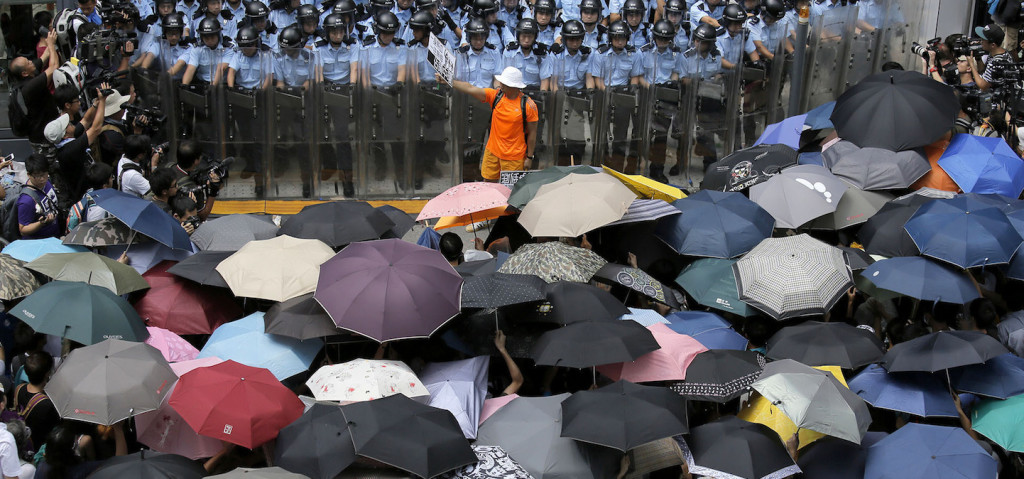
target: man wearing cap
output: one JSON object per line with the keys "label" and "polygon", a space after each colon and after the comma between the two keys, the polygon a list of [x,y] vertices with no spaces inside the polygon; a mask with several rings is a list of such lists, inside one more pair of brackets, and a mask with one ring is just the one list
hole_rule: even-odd
{"label": "man wearing cap", "polygon": [[500,90],[476,87],[469,83],[457,80],[453,81],[453,86],[456,90],[467,94],[484,103],[490,104],[492,108],[490,132],[481,163],[481,175],[486,181],[497,182],[501,171],[512,171],[529,169],[533,166],[534,150],[536,144],[537,124],[539,117],[537,107],[533,100],[522,94],[521,89],[526,87],[520,70],[511,66],[504,69],[495,79],[500,85]]}
{"label": "man wearing cap", "polygon": [[[58,208],[62,211],[68,211],[72,205],[80,199],[85,191],[86,170],[94,163],[88,147],[99,135],[105,119],[98,113],[105,108],[105,94],[99,93],[94,103],[87,111],[80,122],[72,124],[70,113],[65,113],[45,126],[44,135],[56,147],[57,169],[55,177],[50,179],[57,187]],[[81,101],[77,97],[73,101]]]}
{"label": "man wearing cap", "polygon": [[1012,68],[1013,60],[1010,54],[1001,46],[1005,35],[1003,29],[995,24],[990,24],[983,27],[976,27],[975,32],[981,39],[982,49],[989,55],[983,73],[979,73],[979,69],[973,56],[969,58],[973,79],[982,91],[1003,87],[1003,74],[1008,68]]}

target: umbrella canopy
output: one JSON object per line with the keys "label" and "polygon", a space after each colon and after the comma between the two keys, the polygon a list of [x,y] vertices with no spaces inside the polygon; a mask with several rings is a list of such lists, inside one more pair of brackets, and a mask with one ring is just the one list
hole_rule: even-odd
{"label": "umbrella canopy", "polygon": [[625,174],[603,165],[602,170],[620,181],[640,198],[659,200],[666,202],[670,202],[684,198],[688,196],[680,189],[670,185],[656,181],[642,175],[637,175]]}
{"label": "umbrella canopy", "polygon": [[230,288],[220,273],[216,271],[216,267],[224,260],[233,254],[233,251],[214,251],[201,251],[171,266],[167,271],[170,273],[197,283],[203,285]]}
{"label": "umbrella canopy", "polygon": [[776,319],[784,319],[801,316],[823,314],[828,311],[852,284],[851,275],[841,251],[805,234],[795,236],[766,239],[733,265],[739,294],[743,301],[761,310]]}
{"label": "umbrella canopy", "polygon": [[278,227],[266,216],[246,214],[231,214],[207,221],[199,225],[190,237],[191,241],[199,248],[204,251],[224,251],[235,252],[250,241],[271,239],[277,235]]}
{"label": "umbrella canopy", "polygon": [[927,301],[939,301],[960,304],[967,304],[980,296],[968,274],[924,257],[912,256],[910,257],[897,257],[881,260],[871,265],[858,275],[858,284],[861,289],[875,296],[884,296],[884,292],[875,291],[880,289]]}
{"label": "umbrella canopy", "polygon": [[682,271],[675,281],[701,305],[715,309],[732,313],[742,316],[750,316],[756,314],[756,310],[740,300],[733,268],[736,260],[711,258],[705,258],[693,262]]}
{"label": "umbrella canopy", "polygon": [[423,477],[430,477],[476,462],[477,458],[455,419],[449,411],[421,404],[399,394],[381,399],[342,406],[342,411],[347,421],[356,453]]}
{"label": "umbrella canopy", "polygon": [[25,268],[26,263],[22,261],[5,254],[0,254],[0,299],[7,300],[11,300],[29,295],[34,291],[40,287],[39,282],[31,272]]}
{"label": "umbrella canopy", "polygon": [[1017,355],[1024,356],[1024,313],[1017,312],[1010,313],[1003,317],[1001,321],[997,326],[999,341],[1003,344]]}
{"label": "umbrella canopy", "polygon": [[156,327],[147,327],[150,336],[145,340],[145,343],[157,349],[167,362],[172,362],[187,361],[195,359],[199,354],[199,350],[176,334],[168,330]]}
{"label": "umbrella canopy", "polygon": [[613,263],[608,263],[595,273],[594,280],[621,285],[638,292],[654,300],[676,309],[680,306],[673,293],[666,288],[662,283],[640,269]]}
{"label": "umbrella canopy", "polygon": [[545,290],[546,283],[537,276],[530,274],[510,274],[493,272],[495,273],[471,276],[466,278],[462,287],[461,308],[494,308],[527,302],[540,301],[546,299]]}
{"label": "umbrella canopy", "polygon": [[601,171],[589,166],[571,166],[567,167],[559,166],[552,166],[539,171],[529,172],[514,185],[508,198],[508,204],[520,210],[531,200],[532,200],[541,186],[561,179],[571,174],[582,175],[588,175],[599,174]]}
{"label": "umbrella canopy", "polygon": [[329,246],[318,240],[307,240],[294,238],[287,236],[279,236],[272,239],[249,242],[232,255],[220,263],[216,268],[236,296],[240,296],[282,301],[314,291],[321,264],[334,256],[334,252]]}
{"label": "umbrella canopy", "polygon": [[758,379],[766,363],[763,355],[753,351],[721,350],[708,350],[696,355],[686,369],[687,377],[685,381],[677,382],[670,385],[671,390],[689,399],[725,403],[747,392],[750,385]]}
{"label": "umbrella canopy", "polygon": [[251,367],[229,360],[212,366],[198,368],[182,375],[171,394],[169,404],[199,434],[240,445],[251,449],[276,437],[280,429],[300,417],[303,411],[302,402],[266,369]]}
{"label": "umbrella canopy", "polygon": [[368,401],[397,394],[401,394],[425,402],[430,393],[423,383],[407,365],[400,361],[356,359],[345,363],[322,366],[305,383],[318,401],[349,402]]}
{"label": "umbrella canopy", "polygon": [[931,170],[912,185],[911,189],[916,190],[926,188],[942,191],[955,194],[960,192],[959,186],[954,182],[943,168],[937,164],[949,144],[949,140],[940,139],[929,145],[923,148],[925,152],[931,168]]}
{"label": "umbrella canopy", "polygon": [[416,221],[449,216],[460,216],[508,205],[511,190],[507,187],[498,183],[480,182],[470,182],[456,185],[436,196],[426,203],[417,217]]}
{"label": "umbrella canopy", "polygon": [[991,203],[969,195],[962,195],[949,199],[937,199],[922,205],[906,223],[905,228],[923,255],[951,263],[962,268],[995,264],[1007,263],[1023,240],[1004,213]]}
{"label": "umbrella canopy", "polygon": [[118,295],[122,295],[151,287],[140,274],[129,266],[91,252],[85,253],[48,253],[27,264],[27,268],[37,271],[54,279],[65,281],[78,281],[104,287]]}
{"label": "umbrella canopy", "polygon": [[57,238],[30,239],[22,239],[16,240],[8,244],[3,248],[2,253],[9,256],[24,262],[30,262],[48,253],[74,253],[87,252],[88,250],[79,246],[71,246],[62,244],[61,240]]}
{"label": "umbrella canopy", "polygon": [[156,409],[177,377],[157,348],[141,343],[109,339],[102,342],[72,351],[46,384],[45,391],[62,418],[69,418],[96,424],[110,425],[137,414]]}
{"label": "umbrella canopy", "polygon": [[150,242],[141,244],[133,244],[129,246],[113,246],[105,248],[104,255],[112,259],[119,259],[123,253],[128,259],[128,264],[140,274],[144,274],[163,261],[170,261],[177,262],[182,261],[193,255],[195,251],[178,249],[173,249],[157,242]]}
{"label": "umbrella canopy", "polygon": [[703,190],[695,194],[672,203],[683,214],[660,220],[655,233],[677,252],[685,255],[730,258],[746,253],[764,239],[771,236],[776,221],[769,213],[740,193],[733,192],[729,193],[710,190]]}
{"label": "umbrella canopy", "polygon": [[984,478],[997,477],[997,461],[961,428],[909,423],[870,447],[866,463],[864,478],[871,479],[891,477],[894,471],[899,471],[900,477],[913,478],[965,477]]}
{"label": "umbrella canopy", "polygon": [[65,338],[87,345],[95,344],[106,339],[121,339],[131,341],[141,341],[148,337],[144,322],[126,301],[105,288],[79,282],[53,281],[41,287],[19,303],[10,313],[30,326],[37,332]]}
{"label": "umbrella canopy", "polygon": [[652,221],[669,216],[681,214],[679,210],[662,200],[636,199],[631,203],[626,212],[619,220],[610,223],[605,226],[611,226],[623,224]]}
{"label": "umbrella canopy", "polygon": [[432,228],[437,231],[458,226],[464,226],[473,224],[478,222],[487,221],[514,214],[514,210],[505,205],[485,210],[460,216],[446,216],[442,217],[434,224]]}
{"label": "umbrella canopy", "polygon": [[678,333],[688,335],[696,339],[709,349],[720,349],[745,350],[748,343],[747,339],[731,328],[729,323],[714,313],[683,311],[670,314],[667,318],[669,322],[668,327]]}
{"label": "umbrella canopy", "polygon": [[317,239],[332,247],[339,247],[353,242],[376,239],[396,226],[387,215],[363,201],[336,201],[306,206],[298,213],[288,218],[281,226],[276,234],[305,239]]}
{"label": "umbrella canopy", "polygon": [[704,189],[723,191],[743,191],[755,185],[766,181],[786,167],[797,165],[798,156],[796,150],[788,146],[782,145],[758,145],[736,151],[716,162],[709,165],[700,186]]}
{"label": "umbrella canopy", "polygon": [[337,327],[323,308],[313,297],[313,293],[308,293],[271,306],[264,316],[264,329],[266,333],[290,337],[301,340],[330,336],[342,333]]}
{"label": "umbrella canopy", "polygon": [[438,476],[443,479],[534,479],[529,473],[506,453],[501,447],[480,445],[475,444],[471,446],[478,459],[478,464],[470,465]]}
{"label": "umbrella canopy", "polygon": [[238,320],[223,324],[214,331],[200,352],[199,357],[216,357],[227,360],[232,360],[251,367],[269,369],[280,381],[306,370],[324,344],[321,339],[311,339],[303,341],[297,339],[264,333],[264,312],[256,312]]}
{"label": "umbrella canopy", "polygon": [[874,147],[900,151],[924,146],[938,139],[951,128],[959,108],[959,102],[950,88],[916,72],[891,70],[869,76],[845,91],[837,100],[830,118],[839,136],[861,147]]}
{"label": "umbrella canopy", "polygon": [[1000,137],[981,137],[973,135],[961,134],[953,137],[938,163],[964,192],[1003,194],[1017,199],[1024,190],[1024,160]]}
{"label": "umbrella canopy", "polygon": [[192,251],[192,245],[189,236],[180,223],[154,203],[127,193],[111,189],[94,190],[91,195],[97,205],[127,225],[133,230],[143,234],[171,248]]}
{"label": "umbrella canopy", "polygon": [[858,237],[864,245],[868,253],[889,257],[904,256],[913,256],[919,254],[919,250],[913,240],[904,228],[905,224],[922,205],[938,197],[952,198],[954,194],[946,192],[940,192],[933,197],[933,193],[940,190],[922,189],[915,193],[902,196],[886,203],[870,218],[863,225],[858,232]]}
{"label": "umbrella canopy", "polygon": [[849,266],[852,272],[861,271],[867,268],[877,261],[868,253],[862,249],[843,246],[838,248],[845,253],[848,266]]}
{"label": "umbrella canopy", "polygon": [[665,388],[637,385],[627,381],[620,380],[595,390],[577,392],[562,402],[562,436],[614,448],[624,452],[651,441],[674,436],[688,432],[685,399]]}
{"label": "umbrella canopy", "polygon": [[806,478],[855,479],[863,479],[866,460],[870,446],[888,435],[884,432],[868,432],[861,444],[855,444],[837,438],[827,437],[815,443],[814,447],[801,451],[797,463]]}
{"label": "umbrella canopy", "polygon": [[774,359],[792,359],[811,366],[837,365],[846,369],[855,369],[861,366],[881,360],[885,350],[883,344],[873,332],[851,326],[845,323],[809,321],[800,324],[782,328],[767,341],[767,356]]}
{"label": "umbrella canopy", "polygon": [[525,274],[534,274],[549,283],[560,281],[588,282],[600,268],[608,262],[590,250],[570,246],[559,241],[548,241],[550,242],[525,244],[514,252],[497,271],[504,273]]}
{"label": "umbrella canopy", "polygon": [[817,130],[834,128],[830,118],[835,106],[836,101],[830,101],[812,109],[806,113],[806,117],[805,124],[811,128]]}
{"label": "umbrella canopy", "polygon": [[143,275],[152,287],[135,303],[135,309],[148,325],[161,327],[179,334],[209,334],[220,325],[237,318],[242,314],[242,310],[234,300],[225,290],[214,288],[206,288],[169,273],[169,269],[174,263],[166,261],[157,265]]}
{"label": "umbrella canopy", "polygon": [[250,468],[239,467],[227,473],[207,476],[208,479],[307,479],[306,475],[292,473],[280,467]]}
{"label": "umbrella canopy", "polygon": [[107,460],[88,477],[95,479],[118,479],[128,477],[152,479],[162,478],[187,479],[199,479],[206,476],[206,470],[200,465],[184,456],[142,450],[125,456],[116,456]]}
{"label": "umbrella canopy", "polygon": [[567,326],[544,333],[533,347],[531,354],[536,364],[579,368],[632,361],[650,352],[661,348],[651,332],[637,323],[630,321],[614,321],[588,320],[573,323]]}
{"label": "umbrella canopy", "polygon": [[630,312],[625,306],[611,294],[595,286],[564,281],[548,284],[546,288],[546,297],[551,306],[551,318],[556,322],[563,325],[584,321],[592,321],[613,320]]}
{"label": "umbrella canopy", "polygon": [[794,149],[800,149],[800,137],[805,125],[807,114],[797,115],[785,119],[780,122],[767,125],[761,135],[753,145],[768,144],[780,144],[788,146]]}
{"label": "umbrella canopy", "polygon": [[841,140],[822,152],[823,164],[836,176],[863,190],[883,190],[907,188],[931,170],[931,166],[922,150],[914,149],[897,152],[880,148],[861,148],[849,141]]}
{"label": "umbrella canopy", "polygon": [[354,243],[322,265],[314,297],[324,308],[338,326],[382,342],[397,339],[427,337],[459,312],[462,278],[438,251],[395,239]]}
{"label": "umbrella canopy", "polygon": [[339,406],[319,402],[314,404],[295,421],[280,430],[274,451],[274,463],[289,471],[302,474],[314,479],[333,479],[357,459],[349,431],[347,421]]}
{"label": "umbrella canopy", "polygon": [[934,372],[956,367],[982,363],[999,355],[1008,353],[1005,347],[996,340],[979,331],[939,331],[894,345],[883,357],[883,364],[889,372],[912,371]]}
{"label": "umbrella canopy", "polygon": [[976,364],[953,368],[949,371],[951,384],[955,390],[1000,399],[1005,399],[1009,397],[1024,394],[1024,359],[1014,354],[1003,354],[981,364]]}
{"label": "umbrella canopy", "polygon": [[667,324],[670,322],[656,311],[651,309],[647,309],[627,307],[629,309],[629,313],[619,317],[618,320],[629,320],[637,322],[645,327],[649,327],[654,324]]}
{"label": "umbrella canopy", "polygon": [[63,245],[70,245],[92,247],[110,246],[133,244],[153,241],[147,237],[136,233],[120,220],[114,217],[108,217],[103,219],[89,222],[83,222],[78,225],[63,238]]}
{"label": "umbrella canopy", "polygon": [[688,443],[695,465],[689,468],[692,474],[714,477],[723,473],[742,478],[762,478],[785,477],[801,472],[788,453],[783,442],[771,429],[764,425],[748,422],[731,415],[728,415],[714,421],[692,429]]}
{"label": "umbrella canopy", "polygon": [[850,380],[849,388],[874,407],[901,412],[923,417],[959,417],[948,389],[938,377],[925,373],[906,372],[902,373],[888,373],[881,366],[872,364]]}
{"label": "umbrella canopy", "polygon": [[1024,395],[1019,395],[1003,400],[983,400],[971,411],[972,429],[982,434],[1006,450],[1019,453],[1024,452],[1024,436],[1019,426],[1024,419]]}
{"label": "umbrella canopy", "polygon": [[610,175],[570,175],[564,178],[542,186],[538,189],[537,193],[523,209],[518,221],[533,237],[576,237],[617,220],[621,219],[636,196],[634,192]]}
{"label": "umbrella canopy", "polygon": [[789,359],[783,359],[766,364],[760,378],[750,386],[775,405],[800,428],[805,428],[859,444],[871,421],[870,413],[864,401],[828,372],[818,370]]}
{"label": "umbrella canopy", "polygon": [[[171,385],[160,406],[156,410],[140,414],[134,417],[137,428],[138,441],[156,451],[181,455],[193,459],[212,457],[224,448],[220,440],[200,435],[169,405],[169,400],[177,383]],[[171,368],[178,377],[194,369],[214,365],[223,361],[217,358],[204,358],[170,364]]]}
{"label": "umbrella canopy", "polygon": [[784,170],[767,181],[750,188],[750,198],[774,217],[778,228],[796,228],[811,220],[826,214],[835,212],[842,197],[848,188],[847,184],[824,168],[813,165],[800,165]]}
{"label": "umbrella canopy", "polygon": [[430,395],[428,405],[449,411],[454,416],[466,438],[476,439],[479,419],[487,392],[489,356],[479,356],[469,359],[438,363],[429,363],[423,370],[420,376]]}
{"label": "umbrella canopy", "polygon": [[870,218],[894,196],[887,193],[868,191],[852,187],[844,194],[835,211],[812,220],[805,226],[810,229],[819,229],[838,230],[864,223]]}
{"label": "umbrella canopy", "polygon": [[412,218],[404,211],[392,205],[384,204],[375,208],[385,214],[395,225],[387,232],[380,237],[382,238],[402,238],[415,225],[416,221]]}
{"label": "umbrella canopy", "polygon": [[625,362],[618,364],[610,364],[599,367],[598,371],[614,380],[625,380],[636,382],[681,380],[686,378],[686,373],[689,366],[696,356],[708,349],[692,337],[677,333],[669,328],[664,324],[654,324],[647,327],[661,348],[644,355],[631,362]]}

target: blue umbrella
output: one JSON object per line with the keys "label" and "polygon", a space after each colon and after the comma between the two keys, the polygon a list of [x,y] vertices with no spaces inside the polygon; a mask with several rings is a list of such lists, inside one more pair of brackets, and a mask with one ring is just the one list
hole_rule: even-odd
{"label": "blue umbrella", "polygon": [[1024,190],[1024,162],[1001,137],[983,137],[961,134],[954,137],[937,163],[964,192],[1000,194],[1015,198]]}
{"label": "blue umbrella", "polygon": [[879,365],[873,363],[849,381],[850,389],[874,407],[906,413],[924,417],[959,417],[950,394],[941,380],[936,376],[926,373],[888,373]]}
{"label": "blue umbrella", "polygon": [[103,189],[91,193],[96,204],[124,223],[130,228],[172,248],[186,250],[191,250],[192,246],[188,235],[180,223],[152,202],[126,193],[111,189]]}
{"label": "blue umbrella", "polygon": [[831,116],[835,106],[835,101],[829,101],[807,112],[806,115],[805,124],[811,128],[817,130],[835,128],[831,120]]}
{"label": "blue umbrella", "polygon": [[755,146],[761,144],[781,144],[789,146],[795,149],[800,149],[800,137],[805,125],[808,115],[804,114],[787,118],[778,123],[771,124],[766,126],[764,131],[754,144]]}
{"label": "blue umbrella", "polygon": [[167,260],[178,262],[182,261],[195,254],[195,250],[173,249],[158,242],[149,242],[132,245],[115,245],[106,247],[105,256],[117,260],[127,249],[128,264],[141,274],[145,273],[161,262]]}
{"label": "blue umbrella", "polygon": [[968,195],[961,195],[948,199],[936,199],[922,205],[906,223],[904,227],[922,254],[954,264],[962,268],[1007,263],[1024,239],[1013,227],[1005,213],[991,204]]}
{"label": "blue umbrella", "polygon": [[1003,399],[1013,396],[1024,394],[1024,358],[1008,353],[996,357],[984,363],[949,369],[951,385],[958,391],[967,392],[978,395]]}
{"label": "blue umbrella", "polygon": [[722,349],[745,350],[748,340],[731,328],[730,323],[714,313],[693,311],[683,311],[681,312],[673,313],[666,317],[669,322],[668,327],[678,333],[687,335],[692,337],[709,349]]}
{"label": "blue umbrella", "polygon": [[631,320],[641,324],[645,327],[649,327],[655,324],[667,324],[670,322],[654,310],[628,307],[630,312],[619,317],[618,320]]}
{"label": "blue umbrella", "polygon": [[721,258],[731,258],[747,252],[771,234],[775,224],[774,218],[764,209],[738,192],[724,192],[703,190],[686,198],[677,200],[672,203],[682,214],[659,220],[655,234],[680,254]]}
{"label": "blue umbrella", "polygon": [[863,282],[868,281],[875,287],[921,300],[965,304],[979,297],[977,290],[967,274],[947,266],[920,256],[896,257],[877,261],[861,272],[857,284],[864,290],[871,293],[871,288]]}
{"label": "blue umbrella", "polygon": [[723,349],[738,350],[742,351],[747,349],[748,340],[733,329],[729,328],[718,328],[707,330],[690,335],[708,349]]}
{"label": "blue umbrella", "polygon": [[264,312],[257,312],[238,320],[223,324],[215,330],[201,351],[198,358],[215,357],[226,360],[232,360],[249,366],[269,369],[280,381],[306,370],[323,345],[322,339],[299,340],[294,338],[264,333]]}
{"label": "blue umbrella", "polygon": [[480,416],[487,392],[489,356],[479,356],[468,359],[456,361],[427,364],[418,376],[430,393],[430,399],[428,405],[450,411],[458,422],[464,435],[470,439],[476,439]]}
{"label": "blue umbrella", "polygon": [[15,240],[2,249],[2,253],[10,256],[25,262],[30,262],[48,253],[69,253],[86,252],[89,250],[81,246],[64,245],[59,238],[52,238],[35,239],[29,240],[25,239]]}
{"label": "blue umbrella", "polygon": [[803,165],[807,164],[811,165],[815,165],[824,167],[824,162],[823,157],[821,152],[806,152],[798,154],[798,164]]}
{"label": "blue umbrella", "polygon": [[910,423],[870,447],[866,463],[864,479],[869,479],[899,477],[903,479],[986,478],[995,478],[997,474],[996,460],[991,456],[961,428],[939,426]]}

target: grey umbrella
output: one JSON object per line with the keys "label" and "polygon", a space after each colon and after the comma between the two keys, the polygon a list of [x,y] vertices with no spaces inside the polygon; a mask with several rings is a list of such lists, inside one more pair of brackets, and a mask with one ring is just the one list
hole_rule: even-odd
{"label": "grey umbrella", "polygon": [[813,220],[805,225],[808,229],[820,229],[837,230],[864,223],[884,205],[894,197],[890,194],[882,192],[867,191],[851,186],[841,198],[835,211]]}
{"label": "grey umbrella", "polygon": [[110,425],[137,414],[157,409],[177,377],[158,349],[144,343],[109,339],[99,343],[72,351],[57,370],[46,385],[45,390],[61,417],[99,424]]}
{"label": "grey umbrella", "polygon": [[922,150],[916,149],[895,152],[879,148],[861,148],[848,141],[839,141],[821,153],[824,164],[835,175],[864,190],[879,190],[907,188],[932,169]]}
{"label": "grey umbrella", "polygon": [[219,272],[216,271],[216,267],[225,259],[234,253],[231,251],[216,251],[208,250],[206,251],[201,251],[175,264],[166,270],[167,272],[203,285],[227,288],[229,287]]}
{"label": "grey umbrella", "polygon": [[767,181],[753,186],[750,190],[750,199],[769,212],[776,220],[776,228],[796,228],[818,217],[835,211],[848,185],[824,168],[814,165],[801,165],[784,170]]}
{"label": "grey umbrella", "polygon": [[221,217],[201,224],[189,238],[200,250],[228,251],[236,251],[249,241],[270,239],[276,236],[278,228],[268,217],[264,216],[245,214],[234,214]]}
{"label": "grey umbrella", "polygon": [[385,214],[395,225],[388,231],[382,234],[381,238],[402,238],[414,226],[415,222],[414,218],[407,213],[391,205],[382,205],[375,208],[375,209]]}
{"label": "grey umbrella", "polygon": [[207,476],[207,479],[309,479],[309,476],[301,474],[293,473],[279,467],[251,468],[245,468],[239,467],[229,472],[211,476]]}

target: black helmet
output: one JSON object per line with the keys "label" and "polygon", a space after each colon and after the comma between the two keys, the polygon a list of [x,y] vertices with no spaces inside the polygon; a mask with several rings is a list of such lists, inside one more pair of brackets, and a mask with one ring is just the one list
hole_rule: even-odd
{"label": "black helmet", "polygon": [[351,0],[338,0],[332,8],[332,13],[335,13],[343,15],[354,15],[356,11],[356,4]]}
{"label": "black helmet", "polygon": [[184,21],[182,17],[182,13],[178,12],[173,12],[163,17],[161,22],[161,26],[164,31],[171,29],[176,29],[183,30],[185,27]]}
{"label": "black helmet", "polygon": [[399,28],[399,21],[396,15],[389,11],[383,11],[378,13],[374,19],[374,29],[376,34],[379,35],[385,33],[395,34]]}
{"label": "black helmet", "polygon": [[693,37],[695,41],[707,41],[712,42],[716,41],[717,37],[717,33],[716,29],[712,26],[705,23],[701,23],[693,32]]}
{"label": "black helmet", "polygon": [[682,14],[686,11],[685,0],[667,0],[665,4],[665,9],[666,13],[678,13]]}
{"label": "black helmet", "polygon": [[786,8],[784,3],[780,0],[762,0],[762,11],[769,17],[779,20],[785,17],[786,13]]}
{"label": "black helmet", "polygon": [[155,7],[159,7],[160,5],[167,4],[175,5],[177,4],[176,0],[157,0],[153,3]]}
{"label": "black helmet", "polygon": [[464,29],[466,33],[467,37],[473,35],[481,35],[485,36],[485,37],[489,35],[489,31],[488,27],[484,21],[480,18],[471,18],[466,24]]}
{"label": "black helmet", "polygon": [[270,12],[266,4],[258,0],[253,0],[245,7],[245,16],[251,19],[267,18]]}
{"label": "black helmet", "polygon": [[260,42],[260,38],[259,33],[256,28],[250,25],[247,25],[240,28],[236,36],[236,41],[239,47],[251,47],[258,46]]}
{"label": "black helmet", "polygon": [[370,0],[369,4],[371,7],[375,7],[387,9],[392,9],[395,5],[395,0]]}
{"label": "black helmet", "polygon": [[545,12],[553,15],[556,9],[556,3],[552,0],[536,0],[534,4],[534,13]]}
{"label": "black helmet", "polygon": [[473,0],[471,11],[474,16],[481,17],[485,17],[491,13],[497,13],[498,8],[494,0]]}
{"label": "black helmet", "polygon": [[655,38],[669,39],[670,40],[674,38],[676,32],[672,23],[665,19],[656,21],[652,28],[652,33]]}
{"label": "black helmet", "polygon": [[642,0],[626,0],[622,8],[622,15],[624,16],[633,13],[642,14],[646,11]]}
{"label": "black helmet", "polygon": [[438,0],[416,0],[415,4],[418,9],[424,9],[437,6],[439,2]]}
{"label": "black helmet", "polygon": [[522,34],[531,34],[535,36],[537,35],[539,30],[538,24],[535,19],[529,18],[522,18],[518,23],[516,27],[516,31],[517,35]]}
{"label": "black helmet", "polygon": [[302,22],[308,20],[318,20],[319,14],[317,10],[313,5],[309,4],[301,4],[296,10],[295,18],[298,22]]}
{"label": "black helmet", "polygon": [[620,20],[616,20],[609,25],[608,32],[608,36],[611,37],[620,36],[628,38],[630,35],[629,27],[624,21]]}
{"label": "black helmet", "polygon": [[418,10],[413,14],[408,22],[409,27],[415,29],[428,29],[432,27],[434,23],[434,18],[432,14],[425,10]]}
{"label": "black helmet", "polygon": [[222,30],[220,23],[217,18],[203,18],[200,22],[197,28],[197,33],[201,35],[216,34],[220,34]]}
{"label": "black helmet", "polygon": [[599,14],[602,12],[602,6],[598,0],[581,0],[579,7],[581,12],[586,11],[591,11],[595,12]]}
{"label": "black helmet", "polygon": [[734,22],[743,22],[747,19],[746,13],[741,5],[733,3],[726,5],[723,14],[723,20]]}
{"label": "black helmet", "polygon": [[300,28],[296,23],[282,29],[278,37],[278,43],[281,48],[294,49],[303,47],[303,35]]}
{"label": "black helmet", "polygon": [[331,13],[324,18],[323,24],[323,28],[328,32],[334,29],[346,29],[346,24],[344,15],[337,13]]}
{"label": "black helmet", "polygon": [[569,20],[564,23],[561,28],[561,36],[566,39],[577,38],[583,38],[585,35],[585,27],[581,21],[573,19],[574,20]]}

